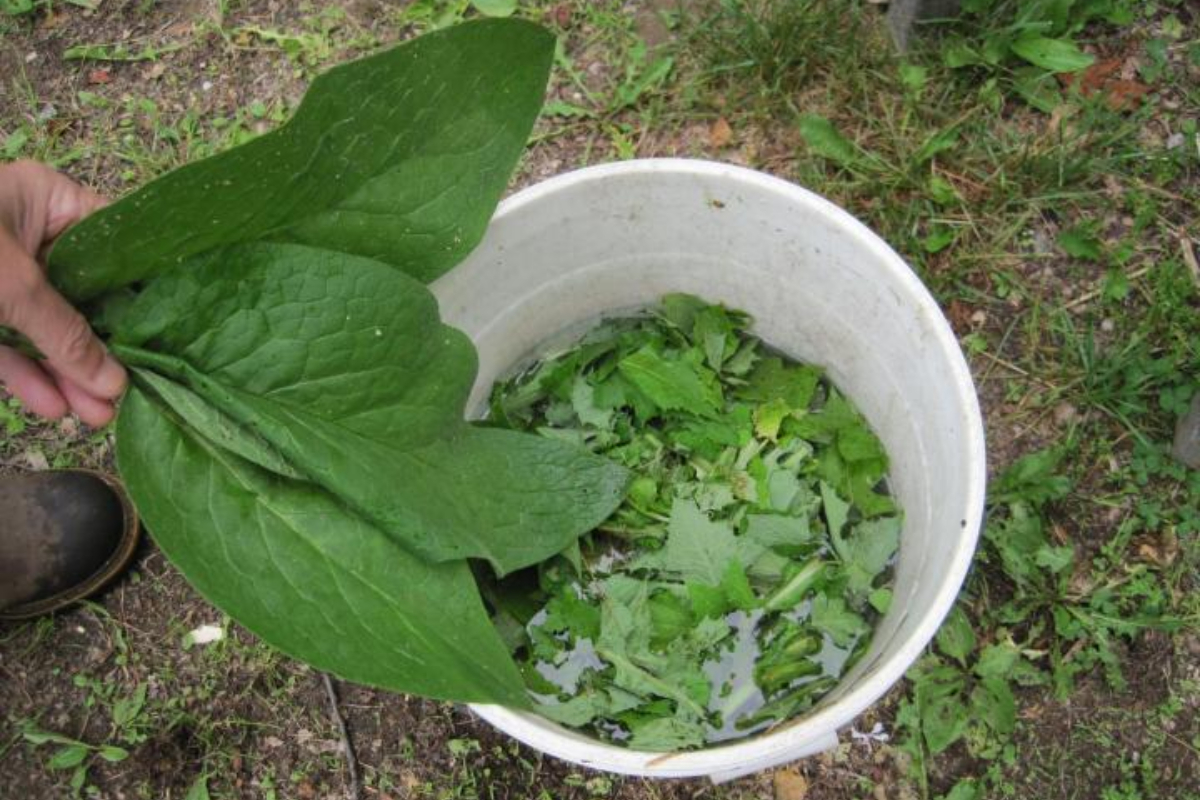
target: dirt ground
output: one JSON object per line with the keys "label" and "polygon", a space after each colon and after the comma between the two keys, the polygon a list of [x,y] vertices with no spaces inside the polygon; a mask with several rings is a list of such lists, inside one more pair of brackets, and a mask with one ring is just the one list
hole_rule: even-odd
{"label": "dirt ground", "polygon": [[[719,786],[700,780],[650,782],[590,772],[532,751],[493,730],[466,709],[335,681],[336,704],[331,704],[321,674],[270,650],[198,596],[146,536],[130,573],[92,602],[49,619],[0,626],[0,798],[68,798],[73,767],[50,764],[51,746],[31,746],[24,734],[34,727],[96,746],[119,743],[129,755],[113,762],[88,754],[85,795],[120,800],[185,798],[347,798],[351,779],[338,722],[344,720],[364,798],[630,798],[775,798],[779,800],[916,800],[922,789],[909,777],[908,756],[890,743],[843,733],[841,747],[819,757]],[[297,102],[310,76],[323,64],[348,58],[412,33],[397,20],[397,5],[379,0],[339,0],[331,3],[103,0],[91,11],[82,3],[54,3],[28,18],[13,19],[0,41],[0,141],[23,121],[37,127],[39,139],[22,154],[55,158],[62,170],[117,197],[158,172],[270,127]],[[1113,787],[1144,769],[1149,751],[1160,795],[1104,793],[1102,800],[1200,798],[1200,636],[1148,636],[1126,655],[1131,689],[1118,702],[1099,678],[1085,677],[1069,701],[1055,700],[1048,688],[1027,691],[1013,752],[1063,753],[1026,772],[1015,758],[1002,768],[1011,797],[1101,798],[1095,787]],[[712,122],[719,109],[653,126],[632,126],[626,135],[638,156],[712,156],[794,178],[792,158],[799,141],[793,126],[765,122],[740,130],[733,144]],[[112,436],[71,422],[42,423],[26,419],[10,423],[0,454],[0,471],[72,465],[112,468]],[[590,120],[543,121],[514,187],[618,156],[623,137]],[[982,358],[972,361],[987,416],[994,468],[1054,437],[1063,420],[1053,413],[1031,421],[1007,388],[1005,367]],[[574,59],[584,82],[601,86],[616,67],[604,60],[606,41],[563,2],[551,10],[551,23],[573,31]],[[950,789],[956,776],[981,766],[958,744],[932,776],[933,794]],[[80,43],[122,44],[143,60],[73,60],[64,56]],[[1002,317],[974,318],[972,307],[947,308],[960,335],[1006,324]],[[898,688],[855,726],[892,732]],[[666,35],[644,4],[628,3],[613,12],[633,16],[647,40]],[[190,645],[186,637],[202,625],[216,625],[225,635],[219,642]],[[578,104],[578,88],[559,80],[549,99]],[[286,46],[255,30],[297,33]]]}

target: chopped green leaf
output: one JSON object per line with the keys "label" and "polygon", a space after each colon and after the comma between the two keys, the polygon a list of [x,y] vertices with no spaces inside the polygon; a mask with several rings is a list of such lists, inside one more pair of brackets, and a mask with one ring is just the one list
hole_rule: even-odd
{"label": "chopped green leaf", "polygon": [[711,521],[692,501],[676,500],[672,507],[666,543],[661,551],[644,555],[635,562],[634,566],[660,569],[674,574],[686,581],[696,581],[710,586],[720,584],[729,563],[737,558],[737,543],[731,526],[727,523]]}
{"label": "chopped green leaf", "polygon": [[668,410],[677,409],[704,416],[714,416],[722,402],[720,392],[713,374],[704,367],[666,359],[652,348],[648,346],[622,359],[619,365],[620,372],[660,408]]}
{"label": "chopped green leaf", "polygon": [[842,561],[849,579],[848,588],[853,593],[863,593],[868,592],[873,581],[885,568],[898,548],[901,525],[899,518],[889,517],[865,521],[855,525],[851,536],[834,538],[835,549]]}
{"label": "chopped green leaf", "polygon": [[841,647],[850,647],[856,638],[867,632],[868,626],[861,616],[850,610],[844,599],[836,597],[832,598],[823,594],[818,594],[813,598],[811,618],[812,624],[830,636]]}

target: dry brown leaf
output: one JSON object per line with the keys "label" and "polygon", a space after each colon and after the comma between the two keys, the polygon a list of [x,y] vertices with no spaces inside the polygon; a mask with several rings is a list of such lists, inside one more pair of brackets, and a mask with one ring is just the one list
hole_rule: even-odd
{"label": "dry brown leaf", "polygon": [[1180,237],[1179,241],[1184,260],[1196,286],[1200,288],[1200,261],[1198,261],[1191,240],[1185,237]]}
{"label": "dry brown leaf", "polygon": [[729,145],[733,137],[733,132],[727,120],[723,117],[719,117],[712,125],[709,132],[709,142],[712,147],[716,149],[720,149]]}
{"label": "dry brown leaf", "polygon": [[807,779],[792,768],[776,770],[773,776],[774,794],[774,800],[805,800],[809,787]]}
{"label": "dry brown leaf", "polygon": [[1107,105],[1114,111],[1124,111],[1136,109],[1150,89],[1146,85],[1127,77],[1127,59],[1113,58],[1096,62],[1081,73],[1059,74],[1059,79],[1064,87],[1078,86],[1080,94],[1085,97],[1089,97],[1098,92],[1103,94]]}
{"label": "dry brown leaf", "polygon": [[112,79],[111,74],[108,69],[93,69],[88,72],[87,79],[89,84],[106,84],[110,83]]}
{"label": "dry brown leaf", "polygon": [[1149,87],[1136,81],[1130,80],[1119,80],[1109,83],[1106,87],[1106,101],[1110,108],[1117,111],[1132,110],[1138,107],[1144,98],[1150,91]]}
{"label": "dry brown leaf", "polygon": [[1163,567],[1169,566],[1177,559],[1179,552],[1179,546],[1178,539],[1173,529],[1168,528],[1159,537],[1147,536],[1138,543],[1137,550],[1139,558],[1144,561]]}
{"label": "dry brown leaf", "polygon": [[1060,81],[1064,87],[1070,87],[1078,82],[1081,95],[1086,97],[1098,90],[1118,72],[1123,64],[1121,59],[1114,58],[1096,62],[1081,72],[1075,73],[1063,73],[1058,76]]}
{"label": "dry brown leaf", "polygon": [[970,305],[958,299],[952,299],[946,310],[946,315],[949,320],[954,331],[960,334],[964,334],[968,332],[972,329],[971,318],[974,308]]}

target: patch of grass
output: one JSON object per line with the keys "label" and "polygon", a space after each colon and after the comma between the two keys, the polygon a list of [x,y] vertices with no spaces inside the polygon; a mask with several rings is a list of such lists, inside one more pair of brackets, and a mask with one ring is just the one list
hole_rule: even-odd
{"label": "patch of grass", "polygon": [[[1193,497],[1200,483],[1167,455],[1173,420],[1200,386],[1200,289],[1178,255],[1184,206],[1197,206],[1198,158],[1144,132],[1157,121],[1184,128],[1161,104],[1188,91],[1187,64],[1168,58],[1152,78],[1156,98],[1135,108],[1111,109],[1103,97],[1054,90],[1059,101],[1043,108],[1022,96],[1023,68],[1000,60],[993,71],[951,68],[943,56],[961,34],[902,59],[816,45],[812,61],[772,59],[769,50],[735,63],[730,48],[754,43],[744,32],[714,44],[701,36],[699,64],[741,63],[743,81],[709,81],[713,106],[737,110],[733,128],[752,126],[764,115],[798,134],[792,173],[800,182],[854,210],[905,255],[950,310],[982,377],[999,383],[1010,409],[989,408],[989,422],[1014,422],[1018,432],[998,454],[1002,467],[1039,446],[1058,445],[1019,463],[993,494],[985,544],[961,605],[960,627],[971,637],[941,643],[913,673],[910,694],[897,712],[919,784],[931,798],[941,788],[957,800],[1000,792],[1002,767],[1025,762],[1012,732],[1022,703],[1063,701],[1099,676],[1103,701],[1118,709],[1131,691],[1129,650],[1148,638],[1179,636],[1200,626],[1193,594],[1199,546]],[[1010,48],[1035,19],[1030,14],[1006,28],[995,21],[1030,3],[974,3],[990,16],[975,16],[983,46]],[[1115,797],[1149,785],[1122,779],[1101,789]],[[1061,31],[1085,31],[1086,19],[1063,20]]]}
{"label": "patch of grass", "polygon": [[[791,178],[847,207],[896,247],[933,290],[958,332],[983,396],[996,475],[1021,464],[993,485],[988,532],[959,610],[893,706],[876,709],[886,729],[903,742],[912,771],[879,779],[856,749],[812,769],[809,800],[866,796],[872,782],[936,798],[1196,798],[1200,728],[1187,650],[1200,628],[1200,477],[1169,458],[1173,419],[1200,387],[1200,291],[1183,250],[1195,246],[1200,167],[1195,110],[1200,104],[1200,51],[1195,10],[1184,0],[1048,3],[1029,0],[967,0],[961,24],[927,26],[915,50],[902,57],[891,50],[877,5],[849,0],[721,0],[692,4],[655,3],[665,21],[665,41],[652,41],[627,3],[536,0],[518,9],[562,33],[551,99],[529,160],[556,158],[560,169],[616,157],[679,153],[735,161]],[[115,194],[170,169],[261,133],[287,117],[289,91],[320,68],[395,36],[476,13],[463,0],[429,0],[386,11],[394,25],[365,25],[357,3],[293,8],[270,17],[259,3],[223,0],[179,50],[131,67],[111,62],[113,84],[87,84],[87,64],[59,62],[56,82],[22,60],[40,36],[41,4],[15,16],[0,4],[0,32],[13,40],[15,70],[0,77],[0,157],[46,160]],[[100,624],[94,638],[112,653],[47,679],[76,702],[67,727],[39,717],[38,724],[94,746],[110,742],[131,752],[118,768],[141,775],[130,796],[178,796],[205,774],[213,797],[238,791],[289,796],[337,791],[338,754],[265,742],[300,730],[330,736],[313,676],[232,627],[227,641],[183,653],[179,640],[200,621],[165,573],[145,574],[129,594],[164,599],[164,607]],[[470,726],[448,707],[420,704],[428,729],[390,729],[384,712],[350,709],[384,743],[363,764],[364,784],[395,797],[478,797],[507,786],[511,797],[679,798],[696,787],[609,779],[564,768]],[[0,463],[25,467],[30,453],[50,464],[103,464],[110,451],[105,433],[36,421],[7,401],[0,405]],[[1013,43],[1030,32],[1072,42],[1149,90],[1139,102],[1114,110],[1105,91],[1083,95],[1031,61]],[[0,635],[5,660],[37,661],[50,649],[76,647],[65,622],[44,621]],[[768,784],[748,781],[705,791],[712,797],[763,797]],[[126,20],[160,19],[167,6],[125,4]],[[0,753],[12,760],[29,750],[11,722]],[[85,757],[97,786],[115,773],[91,749]],[[65,44],[103,43],[88,29],[72,28]],[[81,8],[55,3],[67,23],[84,21]],[[68,788],[69,771],[45,776],[44,786]],[[144,766],[161,759],[181,774],[160,776]],[[995,59],[960,64],[964,49]],[[393,710],[398,700],[380,695],[374,704]],[[155,79],[132,71],[163,66]]]}
{"label": "patch of grass", "polygon": [[808,82],[817,79],[834,65],[854,62],[860,70],[874,61],[864,51],[863,11],[860,3],[829,0],[717,0],[713,2],[695,4],[680,12],[680,21],[688,41],[686,46],[701,53],[701,79],[744,82],[765,98],[777,97],[781,93],[802,91]]}

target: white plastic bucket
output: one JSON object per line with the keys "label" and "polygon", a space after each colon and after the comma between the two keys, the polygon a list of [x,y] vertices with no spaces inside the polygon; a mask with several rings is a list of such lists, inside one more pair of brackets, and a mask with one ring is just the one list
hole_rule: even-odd
{"label": "white plastic bucket", "polygon": [[598,166],[559,176],[522,191],[502,204],[478,250],[434,285],[445,321],[469,333],[479,350],[480,368],[470,407],[481,408],[494,380],[568,331],[581,331],[601,316],[654,304],[667,292],[689,292],[751,313],[756,334],[788,355],[821,366],[863,412],[891,455],[891,487],[905,513],[891,608],[879,623],[870,649],[834,691],[805,716],[755,737],[697,751],[669,754],[636,751],[603,743],[533,714],[494,706],[473,706],[476,714],[528,746],[581,765],[613,772],[656,777],[708,776],[718,781],[764,769],[834,747],[838,733],[892,686],[920,654],[953,604],[971,562],[981,521],[985,484],[984,436],[974,386],[956,339],[932,297],[902,259],[866,227],[829,201],[787,182],[739,167],[691,160],[641,160]]}

